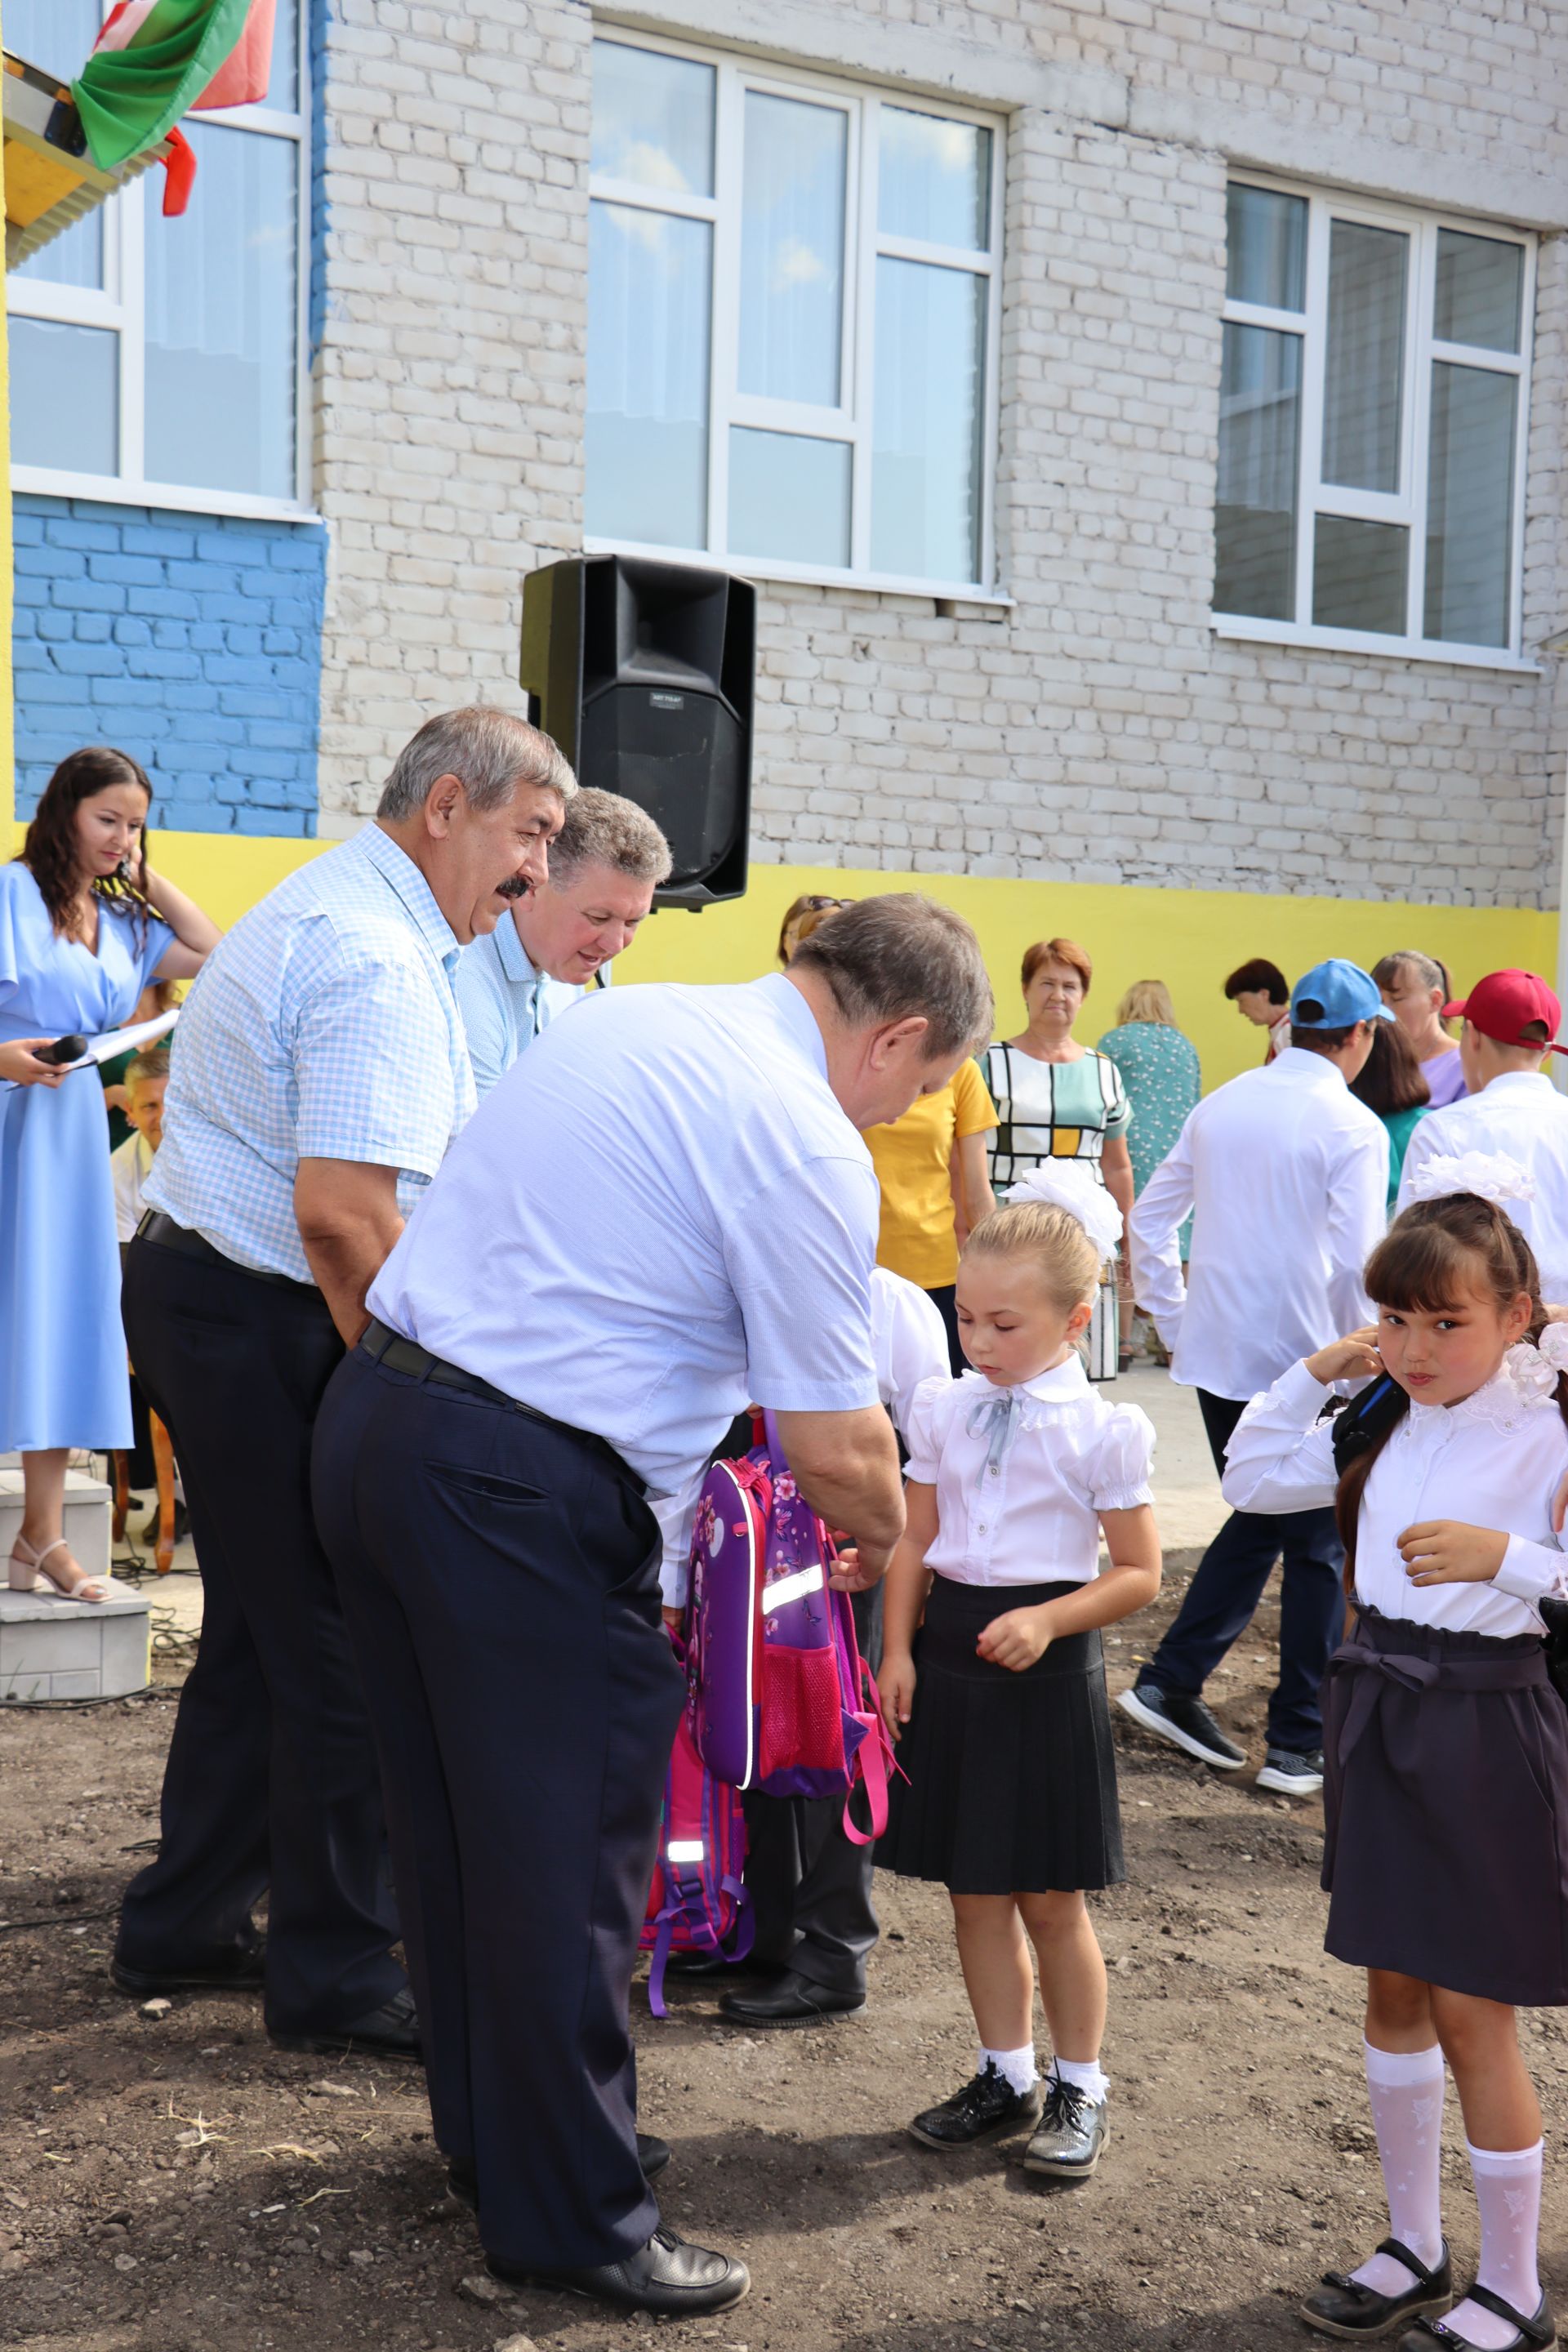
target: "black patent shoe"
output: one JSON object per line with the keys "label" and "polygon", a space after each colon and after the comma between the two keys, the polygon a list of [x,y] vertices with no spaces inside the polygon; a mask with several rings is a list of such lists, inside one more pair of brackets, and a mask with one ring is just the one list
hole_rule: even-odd
{"label": "black patent shoe", "polygon": [[[1554,2320],[1544,2294],[1533,2316],[1526,2317],[1494,2292],[1477,2284],[1470,2286],[1468,2297],[1514,2328],[1515,2336],[1504,2352],[1550,2352],[1559,2340]],[[1423,2318],[1402,2337],[1396,2352],[1435,2352],[1435,2347],[1442,2347],[1442,2352],[1477,2352],[1471,2338],[1445,2320]]]}
{"label": "black patent shoe", "polygon": [[134,1999],[142,2000],[184,1992],[222,1991],[257,1992],[263,1988],[265,1970],[265,1940],[233,1947],[186,1966],[158,1969],[138,1969],[115,1954],[110,1960],[109,1974],[117,1990]]}
{"label": "black patent shoe", "polygon": [[957,2152],[1033,2127],[1040,2118],[1044,2095],[1038,2082],[1024,2093],[1016,2092],[993,2064],[989,2062],[958,2094],[917,2116],[907,2127],[910,2136],[922,2146],[942,2152]]}
{"label": "black patent shoe", "polygon": [[1047,2079],[1043,2116],[1024,2156],[1024,2169],[1036,2174],[1064,2180],[1086,2180],[1094,2171],[1110,2137],[1106,2099],[1093,2101],[1079,2087],[1053,2074]]}
{"label": "black patent shoe", "polygon": [[420,2062],[423,2053],[413,1991],[405,1986],[380,2008],[342,2027],[314,2032],[268,2031],[268,2042],[279,2050],[331,2055],[363,2055]]}
{"label": "black patent shoe", "polygon": [[694,2316],[725,2310],[746,2295],[751,2283],[747,2266],[738,2259],[685,2242],[674,2231],[661,2225],[637,2251],[615,2263],[577,2269],[533,2270],[488,2258],[487,2267],[494,2276],[512,2284],[574,2294],[633,2310],[670,2316]]}
{"label": "black patent shoe", "polygon": [[1426,2313],[1447,2313],[1453,2302],[1451,2262],[1446,2240],[1438,2263],[1429,2267],[1422,2263],[1409,2248],[1391,2236],[1374,2250],[1397,2261],[1412,2274],[1413,2285],[1400,2294],[1384,2294],[1342,2273],[1323,2273],[1323,2292],[1315,2293],[1300,2306],[1300,2315],[1311,2328],[1340,2338],[1375,2340],[1392,2334],[1398,2326]]}
{"label": "black patent shoe", "polygon": [[[452,2158],[448,2164],[447,2182],[448,2193],[470,2210],[477,2212],[479,2205],[479,2186],[476,2168]],[[645,2181],[650,2181],[662,2173],[671,2160],[671,2150],[668,2144],[657,2137],[638,2132],[636,2136],[638,2159]]]}

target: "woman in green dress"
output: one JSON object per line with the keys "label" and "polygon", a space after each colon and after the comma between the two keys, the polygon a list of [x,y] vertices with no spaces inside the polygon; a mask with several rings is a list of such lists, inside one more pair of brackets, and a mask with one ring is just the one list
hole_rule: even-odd
{"label": "woman in green dress", "polygon": [[[1092,962],[1085,949],[1069,940],[1058,938],[1035,943],[1023,958],[1022,982],[1027,1026],[1016,1036],[988,1048],[981,1064],[999,1120],[991,1149],[991,1182],[998,1197],[1047,1159],[1078,1159],[1109,1190],[1126,1220],[1133,1202],[1133,1180],[1127,1137],[1132,1116],[1116,1063],[1077,1042],[1071,1034],[1092,983]],[[1095,1381],[1113,1379],[1119,1367],[1117,1287],[1109,1277],[1102,1286],[1089,1333],[1089,1377]]]}

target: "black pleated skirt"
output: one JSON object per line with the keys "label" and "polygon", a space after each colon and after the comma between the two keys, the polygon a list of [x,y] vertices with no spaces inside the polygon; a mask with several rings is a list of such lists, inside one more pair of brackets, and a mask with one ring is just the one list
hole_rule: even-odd
{"label": "black pleated skirt", "polygon": [[943,1883],[953,1893],[994,1895],[1098,1889],[1125,1877],[1113,1752],[1100,1633],[1094,1630],[1058,1640],[1027,1671],[1016,1674],[979,1658],[974,1643],[985,1625],[1012,1608],[1037,1605],[1078,1589],[1067,1581],[1024,1587],[970,1587],[936,1576],[914,1646],[917,1680],[910,1721],[898,1747],[898,1761],[908,1780],[893,1777],[888,1832],[877,1845],[876,1864],[905,1875]]}
{"label": "black pleated skirt", "polygon": [[1364,1613],[1331,1661],[1324,1687],[1326,1835],[1322,1883],[1331,1896],[1325,1948],[1350,1965],[1400,1972],[1449,1990],[1516,2006],[1568,2005],[1568,1708],[1547,1675],[1543,1645],[1534,1634],[1501,1639]]}

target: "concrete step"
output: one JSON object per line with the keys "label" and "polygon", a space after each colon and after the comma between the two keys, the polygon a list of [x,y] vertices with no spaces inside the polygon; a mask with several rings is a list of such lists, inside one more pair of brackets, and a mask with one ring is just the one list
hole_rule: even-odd
{"label": "concrete step", "polygon": [[[13,1593],[0,1581],[0,1703],[26,1704],[53,1699],[90,1699],[126,1696],[146,1687],[150,1678],[150,1622],[148,1603],[135,1589],[109,1578],[111,1496],[108,1485],[78,1473],[68,1473],[63,1529],[78,1561],[88,1574],[109,1580],[110,1598],[101,1603],[74,1602],[49,1592]],[[21,1470],[0,1470],[0,1559],[7,1559],[23,1517]]]}

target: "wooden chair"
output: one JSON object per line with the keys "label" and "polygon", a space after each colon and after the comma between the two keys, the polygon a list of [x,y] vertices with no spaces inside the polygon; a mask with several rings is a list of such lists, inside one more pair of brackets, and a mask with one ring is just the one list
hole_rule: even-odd
{"label": "wooden chair", "polygon": [[[174,1455],[167,1430],[157,1415],[149,1410],[150,1434],[155,1469],[158,1507],[158,1531],[154,1551],[155,1569],[161,1576],[171,1570],[174,1545],[175,1507]],[[129,1455],[122,1452],[112,1453],[113,1498],[112,1538],[117,1544],[125,1538],[129,1505]]]}

